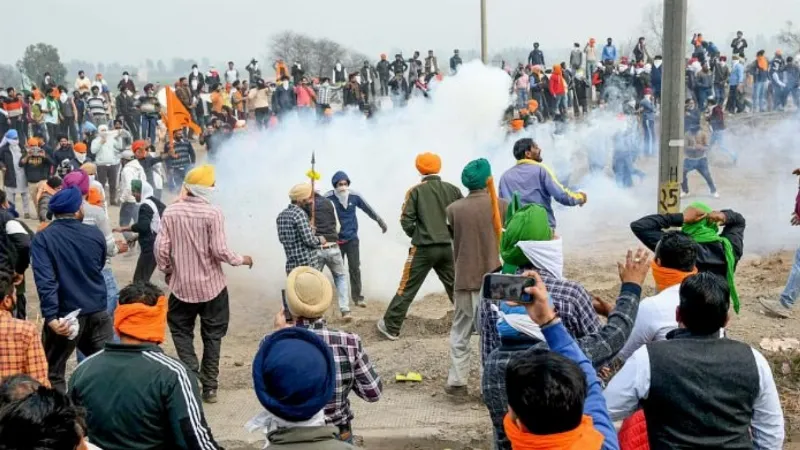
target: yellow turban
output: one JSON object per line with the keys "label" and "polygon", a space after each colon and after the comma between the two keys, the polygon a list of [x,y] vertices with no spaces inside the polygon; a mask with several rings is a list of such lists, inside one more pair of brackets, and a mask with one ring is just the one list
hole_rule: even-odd
{"label": "yellow turban", "polygon": [[87,175],[96,175],[97,171],[97,166],[93,163],[87,162],[80,166],[80,169],[85,171]]}
{"label": "yellow turban", "polygon": [[215,171],[214,166],[208,164],[199,166],[189,171],[186,175],[184,182],[188,185],[194,185],[206,187],[212,187],[215,183]]}
{"label": "yellow turban", "polygon": [[420,174],[425,175],[438,174],[441,169],[441,158],[437,155],[433,153],[422,153],[417,156],[416,161],[416,167]]}
{"label": "yellow turban", "polygon": [[307,183],[301,183],[293,186],[289,192],[290,199],[294,202],[310,198],[312,194],[312,188],[311,184]]}

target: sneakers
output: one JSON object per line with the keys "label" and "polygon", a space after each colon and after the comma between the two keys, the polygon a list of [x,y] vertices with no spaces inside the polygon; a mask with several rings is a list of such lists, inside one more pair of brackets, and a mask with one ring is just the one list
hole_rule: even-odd
{"label": "sneakers", "polygon": [[353,319],[351,315],[350,311],[341,311],[342,319],[345,322],[352,322]]}
{"label": "sneakers", "polygon": [[447,385],[445,388],[445,393],[451,396],[464,398],[468,396],[468,390],[466,386],[454,386]]}
{"label": "sneakers", "polygon": [[760,299],[759,301],[764,308],[765,308],[766,312],[783,319],[787,319],[791,317],[791,309],[779,301],[773,300]]}
{"label": "sneakers", "polygon": [[365,300],[362,298],[363,299],[353,300],[353,303],[357,306],[362,308],[366,308],[367,306]]}
{"label": "sneakers", "polygon": [[380,333],[387,339],[392,341],[396,341],[399,340],[399,336],[394,335],[390,333],[386,327],[384,320],[385,319],[380,319],[377,323],[377,328]]}
{"label": "sneakers", "polygon": [[713,197],[718,199],[719,197],[720,199],[720,196],[719,192],[716,192],[712,193],[712,195]]}
{"label": "sneakers", "polygon": [[684,192],[682,191],[680,195],[680,198],[685,198],[689,196],[691,194],[688,192]]}
{"label": "sneakers", "polygon": [[211,389],[209,390],[204,390],[202,394],[202,398],[203,402],[211,404],[217,403],[218,399],[217,398],[217,390],[215,389]]}

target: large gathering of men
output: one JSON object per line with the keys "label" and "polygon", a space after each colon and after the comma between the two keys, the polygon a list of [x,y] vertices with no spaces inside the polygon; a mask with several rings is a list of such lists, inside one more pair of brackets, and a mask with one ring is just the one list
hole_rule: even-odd
{"label": "large gathering of men", "polygon": [[[568,274],[558,212],[590,203],[589,193],[569,186],[548,163],[548,149],[525,133],[551,121],[556,135],[569,134],[566,122],[580,122],[595,111],[615,111],[622,129],[612,137],[611,178],[624,190],[645,176],[635,161],[657,155],[664,60],[641,37],[625,56],[611,38],[573,43],[567,62],[555,63],[537,41],[519,65],[501,63],[509,78],[509,107],[497,119],[510,145],[502,150],[512,167],[501,173],[482,157],[461,167],[461,180],[447,180],[441,169],[451,161],[425,149],[409,149],[403,160],[420,175],[397,202],[398,215],[375,207],[345,159],[329,179],[312,170],[292,186],[276,186],[287,197],[274,220],[276,235],[263,235],[281,246],[283,306],[275,313],[270,334],[253,338],[251,387],[260,407],[245,427],[263,434],[268,447],[329,450],[359,448],[359,420],[350,401],[380,402],[387,387],[369,353],[369,342],[347,328],[372,304],[384,301],[382,317],[369,325],[379,339],[401,342],[415,331],[404,326],[410,308],[432,270],[453,308],[444,395],[456,402],[478,394],[489,416],[484,430],[495,450],[783,449],[785,434],[784,414],[771,366],[763,354],[725,329],[745,301],[737,288],[737,268],[744,255],[747,221],[768,220],[708,206],[688,178],[697,170],[714,200],[721,197],[711,173],[708,152],[718,149],[735,165],[739,157],[725,146],[726,117],[771,111],[800,112],[800,62],[780,51],[753,50],[740,30],[727,50],[695,32],[685,63],[686,101],[680,197],[688,200],[680,212],[630,217],[630,235],[642,244],[622,255],[613,305],[594,296],[583,281]],[[259,261],[228,246],[225,214],[213,197],[219,181],[215,167],[235,133],[274,132],[292,117],[311,118],[323,127],[347,115],[369,121],[382,111],[429,100],[446,77],[457,76],[464,63],[458,49],[440,64],[435,52],[387,55],[351,68],[337,60],[323,76],[313,76],[301,62],[277,59],[266,69],[254,57],[242,70],[231,60],[222,72],[193,66],[171,86],[144,83],[125,71],[115,86],[100,75],[77,72],[75,80],[56,80],[48,74],[28,89],[0,88],[0,450],[221,449],[203,410],[227,394],[219,376],[233,306],[225,266],[252,269]],[[361,275],[361,251],[380,251],[359,241],[364,227],[404,232],[410,244],[392,299],[365,296],[374,280]],[[773,319],[789,319],[800,290],[800,252],[798,248],[783,294],[760,305]],[[482,292],[486,274],[530,278],[526,303]],[[114,274],[125,254],[137,255],[132,280]],[[800,227],[800,193],[790,223]],[[606,162],[594,163],[589,154],[589,172],[603,172]],[[653,296],[644,290],[649,275],[656,282]]]}

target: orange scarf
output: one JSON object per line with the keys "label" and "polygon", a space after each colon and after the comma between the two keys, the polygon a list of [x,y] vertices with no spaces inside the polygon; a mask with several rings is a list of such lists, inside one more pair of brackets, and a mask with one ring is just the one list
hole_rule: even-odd
{"label": "orange scarf", "polygon": [[487,181],[487,189],[490,196],[492,211],[492,222],[498,244],[501,242],[503,224],[501,218],[499,201],[494,182],[493,176],[490,176]]}
{"label": "orange scarf", "polygon": [[651,266],[654,279],[656,283],[657,291],[661,292],[666,289],[675,285],[681,284],[684,279],[690,276],[699,273],[695,267],[692,272],[685,272],[674,269],[661,267],[655,261],[651,261]]}
{"label": "orange scarf", "polygon": [[592,418],[585,414],[578,427],[566,432],[549,435],[539,435],[523,432],[511,418],[509,413],[505,415],[503,424],[505,432],[511,443],[513,450],[600,450],[605,438],[600,432],[594,429]]}
{"label": "orange scarf", "polygon": [[160,344],[164,341],[167,323],[167,298],[164,296],[160,296],[155,306],[149,306],[142,303],[135,303],[120,305],[117,306],[114,316],[114,328],[117,334],[129,336],[138,340]]}
{"label": "orange scarf", "polygon": [[759,69],[763,71],[767,71],[768,69],[768,62],[765,56],[760,56],[758,57],[757,58],[757,64]]}

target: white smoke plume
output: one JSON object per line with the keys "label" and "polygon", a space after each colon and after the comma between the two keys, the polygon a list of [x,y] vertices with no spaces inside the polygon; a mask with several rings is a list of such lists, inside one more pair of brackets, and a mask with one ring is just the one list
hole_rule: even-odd
{"label": "white smoke plume", "polygon": [[[369,122],[359,115],[339,117],[327,125],[293,118],[274,131],[237,136],[221,150],[215,202],[224,209],[229,244],[233,250],[254,256],[254,271],[236,273],[235,278],[246,277],[259,286],[260,296],[276,298],[284,284],[285,255],[277,237],[275,222],[277,215],[289,203],[288,192],[292,185],[306,181],[312,150],[316,152],[317,170],[323,176],[317,187],[323,194],[332,188],[330,178],[337,170],[344,170],[352,180],[351,189],[360,193],[389,225],[389,233],[382,235],[377,225],[359,211],[363,289],[367,299],[389,301],[397,288],[410,242],[399,227],[399,216],[406,191],[420,179],[414,165],[416,154],[427,151],[438,153],[443,160],[442,178],[462,188],[460,177],[463,166],[472,159],[484,157],[491,161],[496,182],[514,162],[512,151],[514,139],[532,135],[543,149],[544,161],[564,180],[588,193],[589,202],[584,208],[557,208],[558,233],[564,237],[570,264],[570,254],[589,255],[637,244],[627,225],[638,217],[655,211],[657,171],[653,161],[642,163],[648,176],[643,183],[629,190],[618,189],[612,178],[602,174],[587,177],[586,161],[589,151],[610,162],[610,137],[625,125],[611,113],[594,112],[589,125],[571,126],[566,135],[554,136],[551,123],[508,139],[500,119],[509,102],[510,79],[504,72],[475,62],[464,65],[457,76],[445,78],[436,88],[431,100],[415,100],[405,109],[383,111]],[[727,143],[741,154],[739,167],[730,169],[711,168],[713,172],[730,171],[743,178],[742,191],[724,193],[724,198],[708,202],[715,207],[730,207],[744,213],[751,223],[746,242],[747,250],[770,251],[787,244],[784,238],[794,190],[792,176],[785,176],[790,152],[798,142],[797,134],[784,125],[763,133],[729,134]],[[443,290],[433,271],[419,294]],[[772,154],[781,155],[783,163],[776,163]]]}

